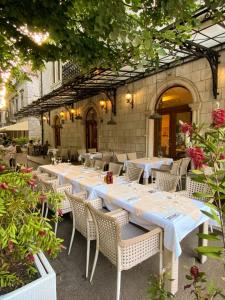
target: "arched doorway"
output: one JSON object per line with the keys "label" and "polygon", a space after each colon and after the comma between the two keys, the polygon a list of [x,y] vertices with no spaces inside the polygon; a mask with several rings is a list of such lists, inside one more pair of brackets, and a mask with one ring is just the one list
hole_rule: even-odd
{"label": "arched doorway", "polygon": [[87,112],[86,117],[86,147],[87,149],[94,148],[97,150],[98,148],[98,144],[97,139],[98,141],[97,122],[97,114],[94,108],[90,108]]}
{"label": "arched doorway", "polygon": [[61,145],[61,124],[59,116],[56,116],[55,119],[54,125],[55,141],[55,146],[56,148]]}
{"label": "arched doorway", "polygon": [[168,89],[162,93],[158,100],[156,104],[156,110],[162,117],[161,119],[155,120],[154,131],[155,138],[154,151],[154,155],[158,156],[159,154],[167,157],[171,157],[174,159],[178,159],[185,156],[185,144],[184,135],[180,133],[179,126],[179,121],[191,123],[192,119],[192,113],[189,105],[194,102],[193,101],[192,95],[189,90],[181,86],[176,86]]}

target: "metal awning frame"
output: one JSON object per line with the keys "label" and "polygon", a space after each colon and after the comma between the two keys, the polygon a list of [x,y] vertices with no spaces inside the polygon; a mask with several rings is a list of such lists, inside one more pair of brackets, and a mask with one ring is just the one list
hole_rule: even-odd
{"label": "metal awning frame", "polygon": [[[167,52],[169,53],[159,59],[159,64],[157,67],[151,62],[141,69],[137,67],[126,66],[115,72],[109,69],[96,69],[86,74],[77,76],[71,80],[63,84],[58,88],[40,98],[29,105],[23,108],[17,113],[16,117],[22,117],[30,115],[40,115],[51,110],[78,102],[85,99],[102,93],[106,95],[111,102],[113,115],[116,115],[116,91],[119,87],[146,77],[169,69],[176,66],[201,58],[205,58],[208,60],[212,73],[213,89],[213,93],[215,100],[217,96],[218,74],[219,54],[217,53],[225,47],[225,22],[221,22],[216,24],[212,23],[212,17],[206,8],[195,14],[195,17],[200,17],[202,24],[207,23],[204,28],[196,29],[193,30],[193,39],[187,40],[180,46],[173,45],[174,49]],[[215,25],[220,25],[224,30],[223,32],[213,37],[205,35],[205,31]],[[203,41],[196,43],[195,39],[198,35],[206,37]],[[217,43],[217,45],[211,48],[205,46],[203,45],[207,42]],[[222,43],[218,42],[218,38],[222,38]],[[173,25],[167,28],[173,29]]]}

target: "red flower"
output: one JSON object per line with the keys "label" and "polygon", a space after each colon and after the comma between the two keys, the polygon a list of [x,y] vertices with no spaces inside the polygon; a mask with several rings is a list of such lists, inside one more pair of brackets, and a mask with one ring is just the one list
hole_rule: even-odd
{"label": "red flower", "polygon": [[35,180],[31,179],[27,181],[28,185],[31,185],[29,186],[34,187],[36,183]]}
{"label": "red flower", "polygon": [[193,265],[190,269],[190,273],[192,277],[196,280],[197,279],[199,275],[199,271],[198,267],[194,265],[194,267]]}
{"label": "red flower", "polygon": [[225,154],[221,153],[220,156],[221,157],[218,159],[223,160],[225,159]]}
{"label": "red flower", "polygon": [[42,237],[46,236],[46,231],[44,230],[40,230],[38,233],[38,235]]}
{"label": "red flower", "polygon": [[4,165],[0,165],[0,172],[4,171],[6,168],[6,166]]}
{"label": "red flower", "polygon": [[212,113],[213,124],[215,128],[218,128],[224,125],[225,125],[225,109],[221,108],[216,108],[218,109],[215,109]]}
{"label": "red flower", "polygon": [[31,173],[33,169],[32,168],[28,168],[22,167],[20,171],[23,173]]}
{"label": "red flower", "polygon": [[52,249],[48,249],[47,252],[48,255],[51,255],[52,251]]}
{"label": "red flower", "polygon": [[13,252],[14,246],[14,245],[13,241],[9,240],[8,242],[8,246],[9,252]]}
{"label": "red flower", "polygon": [[40,203],[44,203],[46,201],[47,197],[45,194],[41,194],[40,193],[39,198]]}
{"label": "red flower", "polygon": [[205,156],[202,148],[198,147],[192,147],[187,149],[187,154],[192,160],[194,164],[194,167],[197,169],[201,168],[203,164],[203,162],[205,158]]}
{"label": "red flower", "polygon": [[0,183],[0,189],[2,189],[7,190],[8,188],[8,184],[6,183]]}
{"label": "red flower", "polygon": [[63,216],[63,214],[62,209],[59,208],[57,211],[58,216],[61,216],[59,217]]}
{"label": "red flower", "polygon": [[32,263],[34,262],[34,255],[30,252],[29,252],[26,257],[29,262]]}
{"label": "red flower", "polygon": [[182,133],[189,135],[192,133],[193,129],[192,125],[191,125],[187,123],[183,123],[183,121],[180,125],[180,129]]}

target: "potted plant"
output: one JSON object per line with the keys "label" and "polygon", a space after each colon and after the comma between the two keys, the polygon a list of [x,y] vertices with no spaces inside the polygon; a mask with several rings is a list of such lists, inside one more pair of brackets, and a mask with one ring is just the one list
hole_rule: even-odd
{"label": "potted plant", "polygon": [[47,299],[56,300],[56,277],[54,272],[47,260],[43,252],[47,252],[52,258],[56,257],[62,247],[62,240],[56,237],[53,231],[49,220],[41,216],[41,204],[45,201],[49,201],[56,211],[60,207],[61,195],[50,193],[43,194],[34,190],[35,185],[35,181],[32,176],[31,169],[22,168],[20,172],[8,172],[5,166],[1,164],[0,169],[1,174],[0,177],[0,298],[6,300],[36,300]]}

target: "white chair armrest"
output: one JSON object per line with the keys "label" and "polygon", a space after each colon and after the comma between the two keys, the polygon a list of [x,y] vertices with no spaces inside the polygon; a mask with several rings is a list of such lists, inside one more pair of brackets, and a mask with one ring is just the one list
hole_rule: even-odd
{"label": "white chair armrest", "polygon": [[96,209],[102,209],[103,205],[102,199],[98,198],[90,200],[87,200],[88,204],[89,203]]}
{"label": "white chair armrest", "polygon": [[57,193],[65,193],[66,190],[68,193],[72,193],[72,185],[68,184],[64,184],[66,185],[55,186],[54,188]]}
{"label": "white chair armrest", "polygon": [[113,216],[111,217],[116,218],[117,221],[120,226],[122,226],[128,223],[129,221],[129,216],[128,212],[122,209],[116,209],[116,210],[109,212],[108,215]]}
{"label": "white chair armrest", "polygon": [[154,236],[157,235],[162,234],[162,229],[159,227],[157,227],[152,230],[146,233],[145,233],[133,238],[125,240],[121,240],[120,243],[120,247],[122,248],[126,248],[132,246],[133,246],[142,242],[143,241],[150,239]]}

